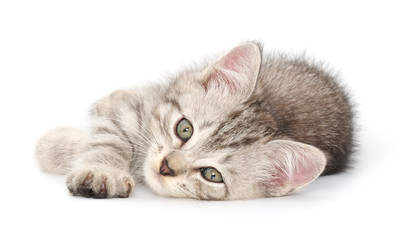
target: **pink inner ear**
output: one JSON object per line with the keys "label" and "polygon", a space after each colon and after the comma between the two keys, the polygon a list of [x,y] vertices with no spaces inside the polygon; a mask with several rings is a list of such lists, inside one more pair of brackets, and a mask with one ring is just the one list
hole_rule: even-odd
{"label": "pink inner ear", "polygon": [[293,156],[297,158],[294,161],[294,168],[291,175],[289,180],[292,184],[293,185],[298,186],[303,185],[309,182],[315,178],[317,177],[319,166],[315,165],[319,162],[315,160],[317,159],[309,159],[310,156],[308,156],[301,154],[303,155],[297,156]]}
{"label": "pink inner ear", "polygon": [[253,70],[253,58],[253,52],[250,45],[246,45],[237,47],[229,53],[220,59],[218,63],[214,67],[213,71],[208,81],[204,85],[206,91],[209,85],[213,84],[217,87],[223,87],[227,89],[232,93],[237,92],[241,87],[241,81],[248,81],[248,79]]}
{"label": "pink inner ear", "polygon": [[[243,62],[242,61],[244,58],[248,64],[248,60],[250,60],[250,58],[248,55],[248,49],[247,49],[244,47],[238,47],[234,49],[228,54],[226,56],[223,60],[221,66],[226,69],[236,72],[239,70],[240,66]],[[244,64],[248,65],[245,63],[244,63]]]}
{"label": "pink inner ear", "polygon": [[[222,86],[226,86],[230,93],[235,93],[240,86],[241,85],[237,82],[232,80],[222,72],[215,70],[214,74],[213,72],[210,78],[210,84],[214,84],[219,87]],[[205,83],[204,88],[205,86],[205,91],[207,90],[207,86]]]}
{"label": "pink inner ear", "polygon": [[271,185],[282,186],[288,185],[295,188],[296,187],[302,186],[310,182],[319,176],[325,167],[326,160],[324,155],[315,147],[300,143],[289,141],[278,141],[284,143],[276,144],[275,145],[277,149],[271,157],[275,162],[275,175],[271,181]]}

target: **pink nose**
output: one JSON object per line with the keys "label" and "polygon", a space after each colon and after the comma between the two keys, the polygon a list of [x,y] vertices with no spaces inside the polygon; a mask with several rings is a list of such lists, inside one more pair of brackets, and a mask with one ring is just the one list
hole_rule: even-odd
{"label": "pink nose", "polygon": [[175,174],[173,170],[169,167],[168,162],[165,158],[164,158],[161,164],[160,169],[160,174],[164,176],[175,176]]}

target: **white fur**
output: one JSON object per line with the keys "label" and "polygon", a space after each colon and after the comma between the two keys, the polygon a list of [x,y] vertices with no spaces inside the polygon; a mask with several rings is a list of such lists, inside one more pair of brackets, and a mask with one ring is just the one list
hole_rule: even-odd
{"label": "white fur", "polygon": [[[260,47],[253,43],[247,43],[234,49],[214,63],[203,67],[184,71],[167,83],[143,88],[117,91],[97,103],[93,108],[94,119],[90,134],[77,130],[64,128],[51,131],[38,142],[36,155],[42,169],[48,172],[58,174],[68,174],[67,185],[70,191],[76,195],[103,197],[127,197],[136,183],[145,182],[160,195],[174,197],[185,197],[203,199],[243,199],[284,195],[311,182],[323,172],[327,162],[325,154],[316,147],[265,132],[266,136],[257,135],[247,127],[249,123],[242,120],[239,125],[228,128],[232,120],[228,118],[236,112],[247,120],[251,113],[241,105],[254,94],[268,89],[257,89],[257,80],[262,62]],[[213,137],[220,125],[222,132],[234,131],[221,139],[218,145],[235,144],[247,133],[255,139],[252,143],[243,143],[239,147],[205,148]],[[193,136],[186,143],[182,142],[175,133],[176,125],[181,118],[189,119],[194,128]],[[200,168],[212,167],[218,170],[222,175],[224,183],[212,183],[202,177]],[[164,158],[175,173],[175,176],[163,176],[158,172]],[[280,89],[278,94],[289,94],[286,90]],[[254,125],[259,129],[266,126]],[[220,78],[212,80],[212,75]],[[259,111],[270,111],[264,108]],[[228,64],[233,64],[230,70]]]}

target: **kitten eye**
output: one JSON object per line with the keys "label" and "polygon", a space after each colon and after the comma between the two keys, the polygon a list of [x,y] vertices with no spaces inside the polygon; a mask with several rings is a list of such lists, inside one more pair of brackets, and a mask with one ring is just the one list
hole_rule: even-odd
{"label": "kitten eye", "polygon": [[177,136],[185,143],[186,142],[190,139],[193,133],[193,128],[192,124],[186,119],[184,118],[178,122],[176,129]]}
{"label": "kitten eye", "polygon": [[223,181],[221,173],[214,168],[201,168],[201,173],[203,178],[211,182],[222,183]]}

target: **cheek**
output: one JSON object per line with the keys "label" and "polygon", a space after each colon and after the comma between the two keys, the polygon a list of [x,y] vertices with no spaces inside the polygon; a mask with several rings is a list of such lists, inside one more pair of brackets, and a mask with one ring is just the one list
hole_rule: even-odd
{"label": "cheek", "polygon": [[170,197],[185,198],[201,199],[200,193],[202,188],[202,183],[197,178],[197,173],[191,170],[186,173],[181,174],[180,176],[170,177],[165,177],[161,178],[162,185],[164,185],[165,190]]}
{"label": "cheek", "polygon": [[203,181],[201,177],[195,177],[187,186],[193,194],[194,195],[193,197],[197,199],[210,200],[222,200],[226,199],[228,193],[226,185],[221,183],[214,183],[208,182],[204,180]]}
{"label": "cheek", "polygon": [[181,198],[198,198],[195,192],[195,190],[192,184],[191,185],[192,179],[192,177],[184,176],[177,176],[175,177],[171,177],[163,178],[162,181],[168,196],[172,197]]}

